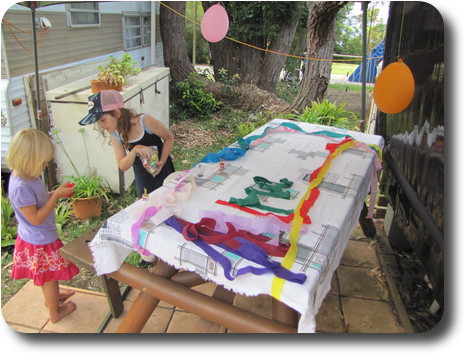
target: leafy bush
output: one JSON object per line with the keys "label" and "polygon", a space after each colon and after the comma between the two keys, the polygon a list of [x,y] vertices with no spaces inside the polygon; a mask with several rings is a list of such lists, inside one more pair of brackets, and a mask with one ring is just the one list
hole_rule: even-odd
{"label": "leafy bush", "polygon": [[17,232],[17,228],[15,224],[14,215],[14,211],[8,198],[2,195],[1,198],[1,247],[5,247],[7,246],[14,245],[16,237]]}
{"label": "leafy bush", "polygon": [[266,122],[262,114],[258,114],[256,121],[248,121],[241,123],[239,123],[236,127],[236,131],[238,136],[243,137],[249,134],[258,128],[264,125]]}
{"label": "leafy bush", "polygon": [[237,126],[237,134],[241,137],[243,137],[256,130],[255,123],[253,122],[248,121],[248,122],[241,123],[238,125]]}
{"label": "leafy bush", "polygon": [[222,85],[223,94],[234,94],[234,88],[238,86],[240,79],[240,75],[236,74],[232,76],[229,75],[228,70],[222,68],[218,70],[218,77],[217,81],[223,84]]}
{"label": "leafy bush", "polygon": [[61,235],[63,230],[63,226],[67,223],[69,217],[73,211],[71,207],[71,205],[69,201],[62,201],[55,206],[55,214],[57,231],[59,235]]}
{"label": "leafy bush", "polygon": [[325,98],[322,102],[316,101],[312,102],[311,107],[305,107],[302,113],[291,114],[290,116],[296,120],[315,124],[340,127],[352,130],[357,129],[358,119],[355,114],[344,109],[345,103],[342,103],[338,105],[331,103]]}
{"label": "leafy bush", "polygon": [[288,103],[291,103],[297,96],[300,89],[300,86],[288,86],[283,80],[279,80],[276,87],[276,96]]}
{"label": "leafy bush", "polygon": [[206,82],[196,73],[191,73],[187,79],[176,84],[177,88],[181,91],[180,104],[188,117],[191,117],[205,120],[210,118],[212,113],[217,111],[222,107],[222,103],[216,100],[212,94],[206,92]]}

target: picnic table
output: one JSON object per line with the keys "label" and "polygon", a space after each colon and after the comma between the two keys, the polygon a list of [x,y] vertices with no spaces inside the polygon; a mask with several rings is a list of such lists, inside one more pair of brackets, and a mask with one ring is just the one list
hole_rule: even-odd
{"label": "picnic table", "polygon": [[[208,154],[202,161],[189,170],[173,173],[160,188],[111,217],[87,239],[92,255],[92,265],[97,275],[127,284],[141,291],[118,330],[122,332],[139,332],[160,300],[164,300],[206,319],[239,332],[316,332],[315,316],[330,287],[330,281],[358,219],[365,234],[374,237],[375,228],[371,219],[377,186],[377,178],[384,141],[382,137],[343,129],[280,119],[275,119],[217,153]],[[273,297],[273,319],[261,317],[233,306],[234,293],[254,296],[265,294]],[[123,260],[134,250],[146,255],[152,254],[159,258],[158,265],[150,271],[130,265]],[[204,281],[212,281],[218,286],[211,298],[190,288]],[[76,260],[76,251],[68,250],[64,255]],[[372,200],[367,207],[366,199],[369,194]]]}

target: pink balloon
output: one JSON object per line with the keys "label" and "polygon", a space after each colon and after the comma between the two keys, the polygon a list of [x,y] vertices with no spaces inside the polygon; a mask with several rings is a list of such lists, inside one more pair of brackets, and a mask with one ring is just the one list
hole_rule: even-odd
{"label": "pink balloon", "polygon": [[229,26],[229,19],[224,7],[219,4],[217,4],[210,7],[204,14],[201,21],[201,31],[203,36],[207,41],[212,42],[217,42],[223,39],[227,33]]}

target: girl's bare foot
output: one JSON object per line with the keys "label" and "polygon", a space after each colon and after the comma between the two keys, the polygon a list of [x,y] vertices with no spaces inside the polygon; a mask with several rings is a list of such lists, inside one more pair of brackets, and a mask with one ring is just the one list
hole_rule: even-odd
{"label": "girl's bare foot", "polygon": [[71,290],[68,290],[68,291],[60,293],[59,294],[59,299],[60,303],[62,303],[67,299],[73,295],[75,294],[75,292]]}
{"label": "girl's bare foot", "polygon": [[50,320],[53,324],[57,322],[64,317],[72,312],[76,309],[76,305],[74,302],[70,301],[59,306],[58,309],[58,314],[56,315],[50,315]]}
{"label": "girl's bare foot", "polygon": [[[68,298],[75,294],[75,292],[71,290],[68,290],[68,291],[60,293],[59,294],[58,296],[59,304],[63,304]],[[44,303],[47,308],[49,306],[45,303]]]}

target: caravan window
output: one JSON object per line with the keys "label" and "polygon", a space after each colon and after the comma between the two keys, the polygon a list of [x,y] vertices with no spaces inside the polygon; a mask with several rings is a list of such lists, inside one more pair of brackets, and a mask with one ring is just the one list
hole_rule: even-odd
{"label": "caravan window", "polygon": [[98,2],[80,2],[72,3],[72,2],[66,5],[66,13],[67,17],[68,27],[72,28],[87,27],[96,27],[100,26],[100,14]]}
{"label": "caravan window", "polygon": [[144,47],[150,45],[151,37],[151,19],[150,14],[146,14],[137,12],[123,12],[124,40],[124,49],[129,50]]}

